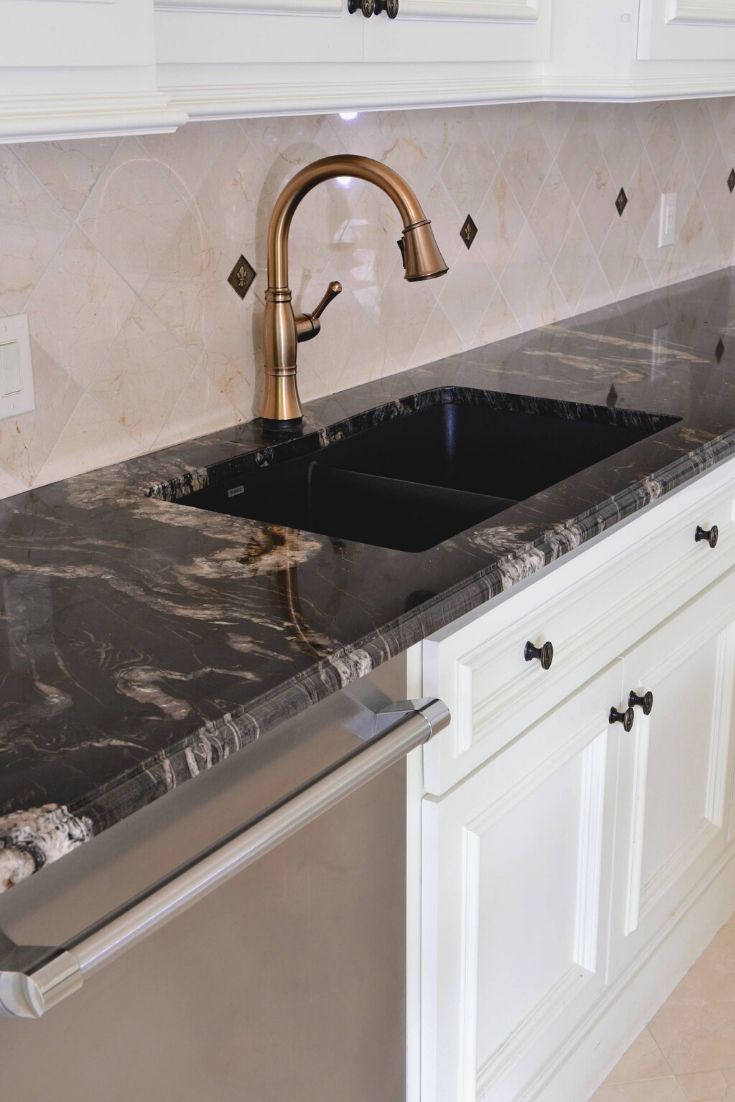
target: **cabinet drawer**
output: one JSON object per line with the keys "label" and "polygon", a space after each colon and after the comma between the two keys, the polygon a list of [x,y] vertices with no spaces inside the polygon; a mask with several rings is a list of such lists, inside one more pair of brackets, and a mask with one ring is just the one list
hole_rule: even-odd
{"label": "cabinet drawer", "polygon": [[[727,569],[735,564],[735,461],[731,461],[660,502],[551,570],[546,570],[518,590],[502,596],[426,640],[423,645],[423,692],[444,698],[453,713],[452,726],[424,749],[425,784],[428,791],[440,794],[475,769]],[[537,659],[525,660],[526,643],[538,647],[548,640],[553,644],[553,662],[546,670]],[[706,540],[695,541],[697,526],[708,529],[714,524],[719,528],[719,541],[713,549]]]}

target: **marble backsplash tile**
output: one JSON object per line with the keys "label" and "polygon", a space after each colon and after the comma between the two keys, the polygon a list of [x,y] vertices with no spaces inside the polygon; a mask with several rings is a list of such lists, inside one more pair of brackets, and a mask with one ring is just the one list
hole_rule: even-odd
{"label": "marble backsplash tile", "polygon": [[[451,272],[441,280],[406,285],[395,243],[401,229],[394,208],[381,192],[357,180],[339,180],[312,191],[297,212],[290,240],[291,281],[297,307],[313,308],[330,279],[341,279],[345,291],[326,314],[320,338],[300,349],[300,389],[305,400],[732,263],[735,229],[735,200],[726,183],[735,161],[735,99],[637,105],[545,104],[366,114],[351,120],[328,116],[192,124],[173,135],[0,146],[0,312],[29,314],[36,390],[36,412],[0,422],[0,497],[252,417],[259,383],[267,221],[278,190],[299,167],[321,156],[346,150],[379,158],[407,177],[430,216]],[[677,239],[673,247],[658,249],[658,201],[662,191],[678,192]],[[244,302],[231,289],[226,277],[242,252],[258,273]],[[458,231],[469,213],[479,229],[470,251]],[[621,186],[629,199],[622,217],[614,205]]]}

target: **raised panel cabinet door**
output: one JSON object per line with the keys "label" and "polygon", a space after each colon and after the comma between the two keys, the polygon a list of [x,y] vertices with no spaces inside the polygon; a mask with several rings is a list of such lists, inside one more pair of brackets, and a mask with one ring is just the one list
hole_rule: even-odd
{"label": "raised panel cabinet door", "polygon": [[735,672],[735,572],[729,573],[629,652],[624,659],[624,695],[653,693],[653,707],[648,716],[638,704],[633,730],[621,738],[611,965],[616,973],[650,952],[654,944],[704,890],[723,865],[729,853],[728,826],[731,785],[733,726],[733,683]]}
{"label": "raised panel cabinet door", "polygon": [[638,58],[642,60],[692,60],[711,61],[735,59],[735,0],[640,0],[638,47]]}
{"label": "raised panel cabinet door", "polygon": [[548,58],[550,48],[552,0],[399,0],[398,16],[390,21],[384,15],[364,21],[364,60],[370,62],[520,62],[543,61]]}
{"label": "raised panel cabinet door", "polygon": [[499,1102],[538,1097],[557,1102],[551,1078],[576,1030],[603,995],[606,977],[615,734],[608,722],[610,706],[620,703],[621,664],[614,664],[445,796],[422,801],[422,1006],[421,1010],[422,1102],[467,1102],[484,1097]]}
{"label": "raised panel cabinet door", "polygon": [[[260,114],[263,96],[274,109],[278,104],[277,96],[295,95],[298,88],[303,95],[302,109],[319,102],[321,86],[329,84],[328,67],[322,70],[321,65],[359,62],[362,58],[363,15],[348,15],[347,0],[155,0],[159,73],[163,85],[175,86],[186,83],[195,113],[231,114]],[[349,82],[342,80],[342,95],[332,109],[350,106]],[[299,108],[295,101],[289,108]]]}

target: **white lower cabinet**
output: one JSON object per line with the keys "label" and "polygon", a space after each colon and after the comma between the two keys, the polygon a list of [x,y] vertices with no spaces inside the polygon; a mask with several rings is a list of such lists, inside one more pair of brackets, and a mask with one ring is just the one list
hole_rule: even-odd
{"label": "white lower cabinet", "polygon": [[607,723],[609,707],[618,701],[621,689],[620,664],[607,670],[442,799],[424,799],[423,928],[423,1098],[457,1102],[486,1097],[505,1102],[523,1096],[554,1057],[569,1028],[591,1011],[604,988],[608,931],[616,735]]}
{"label": "white lower cabinet", "polygon": [[[735,669],[735,464],[727,464],[647,512],[549,575],[422,644],[422,692],[452,697],[453,725],[426,749],[408,800],[416,809],[409,847],[409,945],[420,942],[420,966],[409,980],[409,1036],[420,1051],[410,1055],[410,1102],[585,1102],[735,907],[735,848],[732,843],[733,769],[733,685]],[[558,640],[550,669],[515,659],[527,638]],[[707,528],[717,523],[721,536],[715,548],[696,536],[698,516]],[[617,598],[613,613],[599,594],[605,576]]]}
{"label": "white lower cabinet", "polygon": [[716,867],[728,844],[728,811],[731,801],[731,763],[733,679],[735,664],[735,576],[732,572],[626,654],[623,666],[624,696],[631,689],[639,695],[649,690],[653,695],[653,709],[647,717],[639,706],[634,730],[622,740],[618,800],[619,824],[616,841],[614,911],[612,929],[611,962],[614,971],[624,967],[642,953]]}

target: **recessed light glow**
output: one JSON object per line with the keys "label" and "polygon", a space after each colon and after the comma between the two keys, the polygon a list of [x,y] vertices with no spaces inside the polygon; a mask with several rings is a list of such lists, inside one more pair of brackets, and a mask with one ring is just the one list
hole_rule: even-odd
{"label": "recessed light glow", "polygon": [[358,115],[358,111],[342,111],[338,113],[340,118],[344,121],[351,121],[355,119]]}

